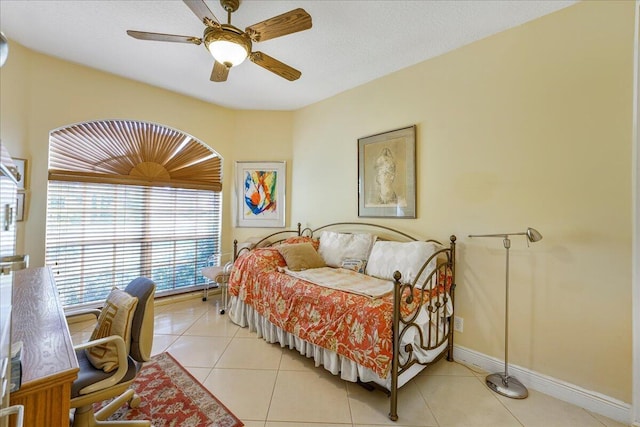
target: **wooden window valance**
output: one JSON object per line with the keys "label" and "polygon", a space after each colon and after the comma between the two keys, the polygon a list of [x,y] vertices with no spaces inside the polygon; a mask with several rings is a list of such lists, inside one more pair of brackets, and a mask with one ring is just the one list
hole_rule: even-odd
{"label": "wooden window valance", "polygon": [[155,186],[218,191],[222,191],[222,162],[219,154],[206,145],[187,134],[158,124],[125,120],[106,120],[77,124],[50,132],[49,180]]}

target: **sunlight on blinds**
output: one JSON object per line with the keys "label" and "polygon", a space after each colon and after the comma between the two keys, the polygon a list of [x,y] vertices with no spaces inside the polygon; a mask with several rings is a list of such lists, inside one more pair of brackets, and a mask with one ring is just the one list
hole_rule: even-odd
{"label": "sunlight on blinds", "polygon": [[48,192],[46,249],[46,263],[52,267],[63,304],[67,306],[103,301],[113,286],[125,287],[129,281],[139,276],[146,276],[155,281],[158,287],[157,296],[205,284],[200,272],[210,255],[219,249],[221,218],[221,194],[213,191],[139,186],[56,181],[50,181]]}
{"label": "sunlight on blinds", "polygon": [[113,286],[124,287],[136,277],[145,276],[157,282],[157,296],[190,290],[206,283],[199,270],[206,265],[208,257],[219,250],[221,227],[222,158],[215,150],[186,133],[155,123],[126,120],[104,120],[76,124],[51,131],[49,143],[49,178],[47,204],[46,245],[46,263],[52,267],[63,306],[91,305],[104,301]]}

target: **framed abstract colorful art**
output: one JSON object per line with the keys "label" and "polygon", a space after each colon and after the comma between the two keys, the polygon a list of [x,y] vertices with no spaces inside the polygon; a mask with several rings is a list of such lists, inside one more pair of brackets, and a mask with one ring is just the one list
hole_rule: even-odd
{"label": "framed abstract colorful art", "polygon": [[237,227],[285,227],[285,197],[286,175],[286,164],[283,160],[278,162],[236,162],[236,195]]}

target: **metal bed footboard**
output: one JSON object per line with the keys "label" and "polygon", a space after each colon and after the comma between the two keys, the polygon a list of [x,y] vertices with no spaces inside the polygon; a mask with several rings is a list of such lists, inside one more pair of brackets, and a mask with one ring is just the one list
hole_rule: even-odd
{"label": "metal bed footboard", "polygon": [[[450,298],[453,307],[455,291],[455,262],[456,236],[451,234],[449,247],[444,247],[436,252],[424,262],[413,283],[402,283],[400,272],[396,271],[394,275],[394,300],[392,332],[393,336],[393,355],[391,368],[390,401],[389,419],[397,422],[398,377],[415,364],[428,365],[437,361],[446,355],[448,361],[453,361],[453,309],[444,320],[439,314],[441,306]],[[314,228],[303,228],[299,234],[312,237],[324,230],[340,231],[344,229],[349,232],[373,230],[381,240],[415,241],[421,240],[403,232],[380,224],[354,222],[337,222]],[[402,337],[415,327],[419,337],[419,346],[423,351],[434,350],[446,343],[446,348],[429,363],[421,363],[416,357],[413,344],[408,344],[401,348]],[[431,326],[426,337],[416,322],[418,315],[424,303],[429,314],[429,326],[434,318],[436,337],[432,336]],[[439,292],[438,288],[440,277],[445,279],[449,292],[441,298],[430,298]],[[405,317],[402,315],[403,305],[415,304],[417,308]],[[435,270],[422,277],[432,259],[437,259]],[[432,239],[425,241],[436,243],[443,246],[441,242]],[[386,232],[388,235],[378,235],[380,231]],[[401,361],[403,353],[407,359]],[[415,298],[419,299],[416,304]]]}
{"label": "metal bed footboard", "polygon": [[[394,275],[394,306],[392,330],[393,334],[393,355],[391,368],[390,405],[389,419],[397,422],[398,377],[416,363],[426,366],[434,363],[446,354],[447,360],[453,361],[453,329],[455,286],[455,260],[456,236],[452,235],[450,239],[450,246],[434,253],[423,265],[413,283],[402,283],[400,272],[396,271]],[[402,338],[413,328],[420,340],[416,345],[424,351],[434,350],[447,343],[445,349],[430,362],[423,363],[418,360],[415,354],[417,349],[410,343],[401,348]],[[428,313],[429,319],[428,323],[429,327],[426,336],[416,322],[420,309],[424,305]],[[420,277],[434,258],[439,260],[435,269],[425,278]],[[450,298],[452,305],[452,310],[443,316],[442,311]],[[414,307],[407,315],[402,314],[404,305]],[[448,292],[443,291],[448,288]]]}

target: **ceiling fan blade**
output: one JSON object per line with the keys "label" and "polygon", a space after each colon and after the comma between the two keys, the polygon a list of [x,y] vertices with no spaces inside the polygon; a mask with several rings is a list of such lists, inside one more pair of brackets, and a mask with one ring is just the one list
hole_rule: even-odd
{"label": "ceiling fan blade", "polygon": [[267,40],[308,29],[312,27],[312,18],[302,7],[288,12],[247,27],[245,31],[253,41],[258,42]]}
{"label": "ceiling fan blade", "polygon": [[211,75],[210,80],[214,82],[223,82],[227,80],[228,75],[230,67],[227,66],[217,61],[215,61],[213,69]]}
{"label": "ceiling fan blade", "polygon": [[269,56],[261,52],[252,52],[249,58],[252,62],[290,81],[296,80],[301,76],[301,72]]}
{"label": "ceiling fan blade", "polygon": [[190,43],[198,45],[202,43],[201,39],[196,37],[168,34],[146,32],[130,30],[127,30],[127,34],[132,37],[137,39],[144,40],[161,41],[183,43]]}
{"label": "ceiling fan blade", "polygon": [[184,2],[198,18],[201,22],[208,26],[219,26],[220,24],[219,20],[215,16],[204,2],[204,0],[183,0]]}

